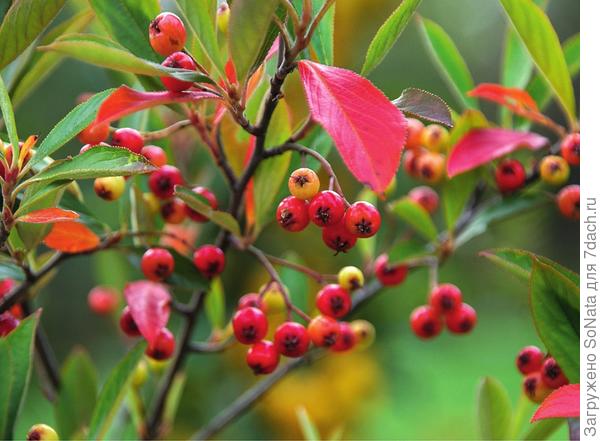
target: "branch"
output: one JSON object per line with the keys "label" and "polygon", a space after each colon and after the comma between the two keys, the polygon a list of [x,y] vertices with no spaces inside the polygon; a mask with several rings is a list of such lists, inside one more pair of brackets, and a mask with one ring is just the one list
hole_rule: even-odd
{"label": "branch", "polygon": [[142,135],[145,141],[148,141],[165,138],[165,137],[169,136],[179,130],[188,127],[193,123],[188,119],[184,120],[178,121],[173,124],[162,129],[154,131],[142,132]]}

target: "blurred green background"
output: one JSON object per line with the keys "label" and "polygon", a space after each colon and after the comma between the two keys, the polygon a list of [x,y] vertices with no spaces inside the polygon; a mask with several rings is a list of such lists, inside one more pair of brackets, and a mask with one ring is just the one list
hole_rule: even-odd
{"label": "blurred green background", "polygon": [[[521,346],[539,343],[529,315],[526,285],[476,255],[481,250],[494,247],[519,247],[545,255],[577,271],[578,267],[578,225],[561,219],[552,205],[541,210],[520,216],[495,227],[457,252],[441,270],[440,279],[461,286],[466,301],[479,311],[479,324],[473,333],[463,338],[444,334],[432,342],[421,342],[409,330],[408,319],[411,309],[425,302],[427,291],[426,273],[415,272],[402,287],[386,290],[356,314],[376,324],[377,341],[367,352],[329,357],[291,375],[268,395],[267,399],[219,435],[227,439],[299,438],[296,408],[304,404],[324,436],[342,426],[344,438],[385,439],[476,439],[475,399],[477,384],[484,375],[496,376],[508,389],[515,405],[520,394],[520,378],[514,366],[514,357]],[[98,283],[117,283],[142,276],[123,259],[113,253],[69,260],[36,301],[45,309],[42,322],[61,362],[78,344],[87,348],[103,379],[130,345],[117,331],[116,319],[99,318],[87,309],[87,292]],[[441,24],[453,38],[472,71],[476,82],[498,82],[506,19],[497,0],[423,0],[418,13]],[[193,357],[187,364],[188,379],[172,437],[188,437],[256,380],[243,363],[243,350],[234,350],[224,356],[206,355]],[[102,90],[115,85],[115,77],[102,70],[68,59],[16,112],[20,133],[44,134],[72,108],[79,93]],[[443,96],[451,105],[455,103],[430,59],[415,24],[411,24],[387,58],[371,75],[371,80],[391,98],[396,98],[405,87],[419,87]],[[380,25],[399,2],[395,0],[338,0],[336,35],[336,64],[359,71],[368,43]],[[258,245],[277,256],[293,249],[306,263],[324,273],[335,273],[344,264],[358,264],[361,258],[357,249],[335,259],[322,245],[316,228],[296,236],[285,234],[274,225],[263,232]],[[255,291],[267,276],[252,260],[233,254],[224,277],[229,308],[244,292]],[[562,41],[579,31],[579,2],[571,0],[550,0],[548,11]],[[53,423],[51,407],[43,397],[39,385],[33,384],[16,432],[23,435],[31,424],[40,422]],[[87,201],[98,216],[116,225],[117,206],[98,200],[91,191],[91,182],[83,183]],[[335,160],[346,193],[352,197],[361,189]],[[199,182],[210,183],[216,173],[209,163],[200,163]],[[403,194],[416,183],[400,176],[397,195]],[[180,144],[199,144],[192,131],[178,136]],[[209,331],[204,319],[196,337],[204,339]],[[67,152],[75,154],[81,146],[72,141]],[[221,180],[216,189],[222,200],[226,194]],[[314,296],[314,287],[298,295]],[[488,107],[488,117],[493,118],[496,110]],[[555,436],[566,439],[566,429]],[[208,237],[212,232],[209,226],[203,234]],[[171,328],[177,329],[177,320],[173,319]]]}

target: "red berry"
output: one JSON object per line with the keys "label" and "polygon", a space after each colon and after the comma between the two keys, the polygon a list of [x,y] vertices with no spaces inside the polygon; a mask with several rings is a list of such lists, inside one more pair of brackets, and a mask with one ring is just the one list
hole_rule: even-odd
{"label": "red berry", "polygon": [[144,146],[144,140],[140,132],[132,128],[120,128],[115,131],[112,136],[112,145],[126,148],[135,153],[139,154]]}
{"label": "red berry", "polygon": [[260,309],[253,307],[247,307],[237,311],[232,318],[232,324],[235,336],[238,341],[243,344],[253,344],[263,339],[266,335],[268,328],[268,322],[266,316]]}
{"label": "red berry", "polygon": [[101,286],[97,286],[90,291],[88,295],[88,304],[91,310],[96,313],[102,315],[110,314],[115,311],[119,304],[119,295],[113,288]]}
{"label": "red berry", "polygon": [[559,192],[556,198],[557,205],[561,214],[567,218],[575,220],[579,220],[580,216],[580,185],[568,185]]}
{"label": "red berry", "polygon": [[275,370],[279,362],[279,355],[273,343],[269,341],[260,341],[249,348],[246,358],[247,364],[251,368],[255,375],[264,374],[269,374]]}
{"label": "red berry", "polygon": [[410,321],[411,327],[415,335],[423,339],[430,339],[440,334],[443,325],[440,318],[430,306],[420,306],[411,312]]}
{"label": "red berry", "polygon": [[183,49],[186,41],[186,30],[184,24],[178,16],[169,12],[163,12],[156,17],[149,25],[149,39],[152,47],[159,55],[167,56]]}
{"label": "red berry", "polygon": [[164,360],[169,359],[172,355],[174,351],[175,347],[175,340],[173,334],[166,328],[162,328],[159,332],[152,343],[149,342],[145,352],[147,356],[155,360]]}
{"label": "red berry", "polygon": [[304,229],[309,224],[308,204],[305,200],[297,198],[293,196],[288,196],[282,200],[278,206],[276,213],[276,219],[280,226],[290,232],[298,232]]}
{"label": "red berry", "polygon": [[411,118],[407,118],[407,129],[408,133],[406,142],[405,147],[408,149],[416,149],[422,146],[421,139],[422,132],[424,128],[424,124],[417,119]]}
{"label": "red berry", "polygon": [[102,146],[106,147],[110,147],[110,145],[104,142],[99,142],[101,143],[93,144],[86,144],[80,148],[79,154],[82,154],[89,150],[93,148]]}
{"label": "red berry", "polygon": [[[199,195],[203,198],[205,203],[207,204],[214,210],[218,209],[218,203],[216,197],[213,192],[206,188],[201,186],[197,186],[192,189],[193,192]],[[204,222],[208,221],[208,218],[192,209],[192,208],[186,205],[186,211],[189,218],[195,221],[200,222]]]}
{"label": "red berry", "polygon": [[446,325],[450,332],[460,334],[468,333],[475,327],[477,320],[476,310],[466,303],[462,303],[459,309],[451,313],[446,316]]}
{"label": "red berry", "polygon": [[346,211],[344,218],[345,225],[348,231],[360,238],[366,238],[375,235],[379,229],[381,224],[381,218],[377,208],[368,202],[364,201],[359,201],[351,205]]}
{"label": "red berry", "polygon": [[436,211],[439,205],[439,197],[436,191],[430,187],[426,186],[420,186],[414,188],[408,193],[408,197],[413,201],[417,203],[429,213],[432,214]]}
{"label": "red berry", "polygon": [[430,306],[432,307],[437,314],[448,314],[457,311],[460,307],[462,303],[462,294],[459,288],[452,284],[441,284],[435,288],[430,294],[429,301]]}
{"label": "red berry", "polygon": [[320,347],[330,347],[335,344],[340,333],[339,324],[336,320],[326,316],[318,316],[311,320],[308,326],[308,333],[311,340],[314,345]]}
{"label": "red berry", "polygon": [[[180,69],[191,70],[195,70],[195,64],[191,57],[182,52],[175,52],[167,57],[161,64],[166,67]],[[194,82],[180,80],[173,77],[167,76],[165,77],[161,77],[160,79],[166,89],[172,92],[180,92],[188,89],[193,86]]]}
{"label": "red berry", "polygon": [[160,167],[167,164],[167,156],[165,152],[161,147],[153,145],[146,145],[141,150],[141,154],[150,162],[156,167]]}
{"label": "red berry", "polygon": [[405,150],[403,156],[403,167],[405,172],[410,176],[417,179],[419,171],[417,167],[417,160],[422,153],[422,152],[416,149],[414,150]]}
{"label": "red berry", "polygon": [[343,198],[338,193],[327,190],[318,193],[309,203],[308,212],[310,220],[319,227],[324,227],[336,225],[343,219],[345,210],[345,204]]}
{"label": "red berry", "polygon": [[516,359],[516,365],[520,372],[525,375],[535,372],[540,370],[543,364],[544,360],[544,354],[538,347],[534,346],[525,346],[519,353]]}
{"label": "red berry", "polygon": [[400,284],[406,279],[408,272],[408,266],[401,264],[389,264],[388,254],[381,254],[375,261],[375,275],[381,284],[385,286],[394,286]]}
{"label": "red berry", "polygon": [[186,205],[180,198],[174,198],[162,204],[160,209],[161,215],[165,222],[171,224],[180,224],[185,220],[187,216]]}
{"label": "red berry", "polygon": [[340,286],[336,284],[328,284],[320,290],[316,297],[316,306],[323,315],[339,319],[345,316],[350,311],[352,304],[351,298],[348,292]]}
{"label": "red berry", "polygon": [[172,273],[174,269],[174,258],[168,250],[161,248],[149,248],[143,255],[141,261],[141,269],[147,279],[154,281],[161,281],[169,277]]}
{"label": "red berry", "polygon": [[498,189],[502,194],[511,193],[521,188],[525,184],[526,178],[526,172],[522,164],[518,160],[510,159],[505,159],[498,166],[495,173],[495,178]]}
{"label": "red berry", "polygon": [[110,130],[109,124],[91,125],[87,127],[78,134],[77,137],[80,142],[84,144],[90,144],[94,145],[106,140],[108,138]]}
{"label": "red berry", "polygon": [[553,389],[556,389],[569,383],[561,368],[553,357],[550,357],[544,361],[541,370],[541,378],[545,385]]}
{"label": "red berry", "polygon": [[218,275],[223,272],[225,265],[225,255],[221,249],[212,245],[205,245],[195,250],[193,257],[194,263],[198,270],[207,278],[211,278]]}
{"label": "red berry", "polygon": [[11,278],[8,278],[0,280],[0,298],[1,298],[11,291],[11,290],[15,288],[17,284],[15,280]]}
{"label": "red berry", "polygon": [[572,133],[564,138],[561,144],[561,155],[570,165],[577,166],[580,164],[580,133]]}
{"label": "red berry", "polygon": [[161,199],[167,199],[173,196],[174,192],[174,187],[177,185],[182,185],[184,182],[180,171],[176,167],[169,165],[164,165],[157,170],[151,173],[148,180],[148,184],[150,189],[154,195]]}
{"label": "red berry", "polygon": [[310,343],[310,340],[307,329],[299,323],[287,321],[278,327],[274,335],[274,343],[277,350],[280,354],[289,357],[300,357],[307,351]]}
{"label": "red berry", "polygon": [[0,337],[5,337],[16,328],[19,324],[19,320],[14,317],[10,312],[5,312],[0,315]]}
{"label": "red berry", "polygon": [[357,240],[357,236],[349,232],[342,223],[328,227],[322,229],[322,240],[326,245],[337,253],[344,252],[344,253],[353,248]]}
{"label": "red berry", "polygon": [[123,310],[120,318],[119,323],[121,329],[127,336],[132,337],[137,337],[141,335],[138,327],[134,320],[129,308],[126,306]]}
{"label": "red berry", "polygon": [[266,313],[266,306],[260,297],[260,295],[256,293],[249,293],[244,295],[238,300],[238,304],[237,308],[238,310],[249,307],[257,308]]}
{"label": "red berry", "polygon": [[335,344],[330,348],[335,352],[343,352],[351,350],[356,344],[357,340],[357,336],[352,327],[349,323],[345,322],[339,322],[339,335]]}
{"label": "red berry", "polygon": [[552,389],[545,385],[542,380],[540,372],[533,372],[525,377],[523,381],[523,390],[524,392],[530,400],[536,403],[540,403],[551,393]]}

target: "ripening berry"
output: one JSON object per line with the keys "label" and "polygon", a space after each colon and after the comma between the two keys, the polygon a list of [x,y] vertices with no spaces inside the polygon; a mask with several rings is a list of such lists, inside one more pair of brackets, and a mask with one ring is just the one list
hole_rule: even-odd
{"label": "ripening berry", "polygon": [[338,319],[344,317],[350,310],[352,306],[352,301],[350,296],[346,290],[339,285],[335,284],[328,284],[319,291],[315,299],[316,305],[320,312],[324,315]]}
{"label": "ripening berry", "polygon": [[187,214],[186,205],[180,198],[174,198],[169,201],[163,203],[160,208],[161,215],[163,219],[166,223],[173,224],[180,224],[187,218]]}
{"label": "ripening berry", "polygon": [[112,314],[117,308],[119,304],[119,294],[112,287],[96,286],[88,293],[88,304],[91,310],[96,313],[102,315]]}
{"label": "ripening berry", "polygon": [[[206,204],[210,206],[215,211],[218,207],[218,203],[216,197],[212,191],[207,188],[201,186],[197,186],[192,189],[192,191],[200,196]],[[186,211],[189,218],[197,222],[204,222],[209,221],[207,217],[199,213],[189,206],[186,206]]]}
{"label": "ripening berry", "polygon": [[430,187],[426,186],[420,186],[414,188],[408,193],[408,197],[413,201],[420,205],[424,209],[431,214],[435,213],[439,205],[439,197],[436,191]]}
{"label": "ripening berry", "polygon": [[354,266],[346,266],[341,269],[338,273],[338,282],[341,287],[347,291],[351,291],[362,288],[364,284],[364,276],[361,270]]}
{"label": "ripening berry", "polygon": [[276,219],[280,226],[290,232],[298,232],[303,230],[308,225],[309,221],[308,203],[305,200],[297,198],[293,196],[288,196],[281,201],[276,210]]}
{"label": "ripening berry", "polygon": [[546,397],[552,392],[552,389],[545,385],[542,379],[540,372],[533,372],[526,376],[523,381],[523,390],[526,395],[529,399],[535,403],[539,403],[543,402]]}
{"label": "ripening berry", "polygon": [[421,135],[421,145],[427,149],[434,152],[441,152],[447,149],[450,136],[447,129],[440,125],[436,124],[430,124],[422,130]]}
{"label": "ripening berry", "polygon": [[[194,71],[196,66],[194,62],[190,56],[182,52],[175,52],[167,57],[160,65],[167,67]],[[160,79],[166,89],[172,92],[180,92],[188,89],[193,86],[194,83],[190,81],[184,81],[170,76],[160,77]]]}
{"label": "ripening berry", "polygon": [[374,326],[369,322],[365,320],[355,320],[350,323],[350,325],[356,337],[356,348],[360,350],[368,348],[372,344],[375,339],[376,333]]}
{"label": "ripening berry", "polygon": [[310,341],[309,335],[307,329],[299,323],[288,321],[279,326],[275,332],[274,337],[274,343],[277,350],[281,355],[294,358],[299,357],[305,354],[309,347]]}
{"label": "ripening berry", "polygon": [[128,306],[126,306],[123,310],[120,318],[119,323],[121,329],[127,336],[132,337],[137,337],[141,335],[141,334],[137,325],[135,322]]}
{"label": "ripening berry", "polygon": [[580,185],[569,185],[560,190],[556,197],[557,206],[562,215],[569,219],[578,220],[580,219]]}
{"label": "ripening berry", "polygon": [[259,292],[262,292],[262,310],[266,313],[273,313],[273,314],[281,312],[286,309],[286,303],[282,289],[278,284],[274,283],[270,283],[265,291],[264,285],[260,287]]}
{"label": "ripening berry", "polygon": [[448,314],[459,310],[462,303],[462,294],[459,288],[452,284],[447,283],[445,284],[441,284],[434,288],[429,297],[429,304],[437,314]]}
{"label": "ripening berry", "polygon": [[160,201],[154,194],[150,192],[147,192],[142,194],[142,198],[149,213],[152,214],[157,214],[160,210]]}
{"label": "ripening berry", "polygon": [[220,274],[223,272],[225,265],[225,255],[221,249],[213,245],[204,245],[196,250],[193,255],[194,264],[204,277],[211,278]]}
{"label": "ripening berry", "polygon": [[311,340],[314,345],[320,347],[330,347],[334,345],[339,335],[339,323],[335,320],[329,317],[323,316],[317,316],[311,320],[308,326],[308,332]]}
{"label": "ripening berry", "polygon": [[522,164],[518,160],[512,159],[505,159],[498,164],[495,173],[495,179],[498,190],[502,193],[505,194],[511,193],[523,187],[526,181],[526,172]]}
{"label": "ripening berry", "polygon": [[445,156],[441,154],[433,152],[425,152],[416,158],[415,165],[417,172],[417,176],[424,181],[431,184],[439,183],[444,178]]}
{"label": "ripening berry", "polygon": [[137,364],[135,368],[132,376],[131,383],[134,388],[139,388],[143,386],[147,381],[149,377],[149,373],[148,364],[145,360],[141,359]]}
{"label": "ripening berry", "polygon": [[0,337],[5,337],[16,328],[19,324],[19,320],[13,316],[11,312],[5,312],[0,314]]}
{"label": "ripening berry", "polygon": [[174,192],[174,187],[177,185],[182,185],[184,182],[181,173],[178,168],[170,165],[164,165],[157,170],[151,173],[148,180],[148,185],[153,194],[162,199],[167,199],[173,196]]}
{"label": "ripening berry", "polygon": [[186,30],[184,24],[178,16],[169,12],[163,12],[156,17],[149,25],[149,40],[152,47],[159,55],[167,56],[183,49],[186,41]]}
{"label": "ripening berry", "polygon": [[410,320],[411,327],[415,335],[423,339],[430,339],[440,334],[443,324],[441,319],[430,306],[419,306],[411,313]]}
{"label": "ripening berry", "polygon": [[251,368],[255,375],[268,374],[275,370],[279,362],[279,354],[273,343],[265,340],[257,343],[250,347],[247,353],[246,360],[247,364]]}
{"label": "ripening berry", "polygon": [[258,293],[247,293],[241,297],[238,301],[237,309],[240,310],[249,307],[257,308],[266,313],[266,306]]}
{"label": "ripening berry", "polygon": [[84,144],[89,144],[93,145],[98,144],[104,141],[108,138],[110,130],[109,124],[107,122],[106,124],[90,125],[80,132],[77,137],[80,142]]}
{"label": "ripening berry", "polygon": [[229,22],[230,14],[230,10],[229,6],[227,2],[219,3],[219,7],[217,9],[217,27],[221,33],[227,33]]}
{"label": "ripening berry", "polygon": [[476,325],[477,319],[476,311],[469,305],[463,302],[456,311],[449,313],[446,317],[446,325],[450,332],[458,334],[462,334],[469,333],[474,327]]}
{"label": "ripening berry", "polygon": [[56,431],[51,427],[45,424],[36,424],[30,428],[27,434],[26,439],[28,441],[58,441],[59,437]]}
{"label": "ripening berry", "polygon": [[171,275],[174,269],[175,263],[172,254],[167,250],[163,248],[149,248],[143,255],[141,261],[141,269],[147,279],[154,281],[163,281]]}
{"label": "ripening berry", "polygon": [[126,186],[125,178],[121,176],[116,176],[112,177],[108,177],[96,178],[94,181],[94,190],[97,195],[101,198],[108,201],[113,201],[118,199],[122,195],[125,190],[125,184]]}
{"label": "ripening berry", "polygon": [[161,147],[154,145],[145,145],[141,150],[141,154],[151,163],[156,167],[160,167],[167,164],[167,156],[165,152]]}
{"label": "ripening berry", "polygon": [[291,174],[288,180],[288,187],[290,192],[294,197],[305,200],[311,200],[319,191],[320,185],[320,181],[316,173],[312,170],[308,168],[299,168]]}
{"label": "ripening berry", "polygon": [[310,220],[319,227],[324,227],[336,225],[341,221],[344,216],[345,210],[345,204],[343,199],[337,192],[326,190],[318,193],[309,203],[308,212]]}
{"label": "ripening berry", "polygon": [[339,322],[339,335],[335,343],[331,348],[332,351],[337,352],[345,352],[350,350],[354,348],[357,342],[356,334],[354,332],[350,324],[346,322]]}
{"label": "ripening berry", "polygon": [[405,150],[403,154],[403,167],[406,174],[413,178],[418,178],[417,160],[422,154],[419,147],[419,149],[409,150]]}
{"label": "ripening berry", "polygon": [[553,389],[556,389],[569,383],[561,368],[553,357],[548,357],[544,362],[541,369],[541,378],[545,385]]}
{"label": "ripening berry", "polygon": [[425,126],[420,120],[413,118],[407,118],[407,129],[408,133],[406,142],[405,147],[408,149],[417,149],[421,147],[421,138],[422,132]]}
{"label": "ripening berry", "polygon": [[375,261],[374,268],[375,266],[375,276],[383,286],[394,286],[400,284],[406,279],[408,272],[408,266],[401,264],[390,264],[389,259],[387,254],[381,254]]}
{"label": "ripening berry", "polygon": [[381,217],[377,208],[370,203],[365,201],[359,201],[351,205],[346,211],[344,217],[344,223],[348,231],[360,238],[366,238],[375,235],[379,229],[381,224]]}
{"label": "ripening berry", "polygon": [[112,136],[112,145],[126,148],[134,153],[139,154],[144,146],[144,140],[142,136],[138,130],[131,128],[120,128],[115,131]]}
{"label": "ripening berry", "polygon": [[353,248],[357,240],[357,236],[349,232],[342,223],[328,227],[322,229],[322,240],[326,245],[337,253],[344,252],[344,253]]}
{"label": "ripening berry", "polygon": [[235,336],[238,341],[243,344],[253,344],[259,342],[266,336],[268,328],[268,322],[266,316],[260,309],[253,307],[247,307],[237,311],[232,318],[232,325]]}
{"label": "ripening berry", "polygon": [[568,180],[570,173],[570,169],[566,160],[560,156],[552,155],[548,155],[541,160],[539,167],[541,180],[548,185],[559,186],[565,184]]}
{"label": "ripening berry", "polygon": [[562,140],[561,147],[561,155],[570,165],[574,166],[578,166],[580,163],[580,133],[571,133]]}
{"label": "ripening berry", "polygon": [[166,328],[162,328],[159,332],[155,338],[153,342],[149,343],[146,349],[145,354],[149,357],[155,360],[164,360],[169,359],[172,355],[174,351],[175,347],[175,340],[173,334]]}
{"label": "ripening berry", "polygon": [[517,356],[516,361],[516,365],[518,369],[522,374],[526,375],[540,370],[543,364],[544,360],[544,354],[538,347],[534,346],[526,346],[521,350]]}

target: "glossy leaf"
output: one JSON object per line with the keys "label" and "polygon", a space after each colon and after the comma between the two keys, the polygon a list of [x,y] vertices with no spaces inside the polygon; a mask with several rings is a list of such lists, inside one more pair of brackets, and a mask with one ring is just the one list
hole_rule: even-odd
{"label": "glossy leaf", "polygon": [[536,411],[531,419],[532,422],[544,419],[553,418],[580,418],[580,384],[570,384],[553,391],[542,403]]}
{"label": "glossy leaf", "polygon": [[112,371],[101,391],[93,412],[87,437],[88,440],[103,440],[114,418],[127,390],[127,386],[135,371],[135,367],[139,361],[144,350],[144,346],[141,342],[131,350],[119,363]]}
{"label": "glossy leaf", "polygon": [[541,420],[533,425],[525,434],[522,439],[526,441],[526,440],[537,441],[542,440],[549,439],[551,435],[557,431],[566,421],[559,419],[549,419],[547,420]]}
{"label": "glossy leaf", "polygon": [[129,283],[124,287],[124,296],[132,316],[143,337],[151,344],[152,344],[159,333],[167,324],[170,316],[170,309],[171,295],[164,285],[154,282],[146,280],[142,280]]}
{"label": "glossy leaf", "polygon": [[304,406],[300,406],[300,407],[296,409],[296,414],[301,431],[302,431],[303,439],[307,441],[318,441],[322,439],[318,429],[314,422],[312,420],[308,412]]}
{"label": "glossy leaf", "polygon": [[538,69],[551,87],[569,120],[573,123],[576,119],[574,92],[564,55],[557,35],[550,21],[542,9],[530,0],[500,0],[516,31],[522,39]]}
{"label": "glossy leaf", "polygon": [[403,91],[400,97],[393,101],[393,104],[405,114],[409,116],[444,125],[448,127],[453,127],[452,118],[449,107],[443,99],[429,92],[420,89],[412,88],[408,88]]}
{"label": "glossy leaf", "polygon": [[503,385],[497,379],[490,377],[486,377],[480,382],[478,391],[477,408],[480,434],[481,439],[490,440],[501,440],[508,439],[508,433],[511,425],[512,417],[512,411],[510,399],[508,393]]}
{"label": "glossy leaf", "polygon": [[14,0],[7,12],[0,26],[0,69],[6,66],[27,48],[44,30],[55,17],[64,5],[65,0],[47,0],[43,1],[35,0]]}
{"label": "glossy leaf", "polygon": [[[336,3],[334,2],[329,8],[321,20],[311,40],[311,46],[314,50],[320,62],[327,65],[334,65],[334,23]],[[317,15],[326,0],[313,0],[313,17]]]}
{"label": "glossy leaf", "polygon": [[423,257],[431,254],[431,251],[427,249],[427,245],[420,239],[415,237],[410,239],[401,238],[392,246],[388,253],[389,261],[395,263],[402,263],[419,257]]}
{"label": "glossy leaf", "polygon": [[205,300],[206,314],[209,322],[214,330],[222,330],[225,325],[225,295],[223,286],[220,277],[216,277],[211,280],[210,287]]}
{"label": "glossy leaf", "polygon": [[167,427],[172,427],[184,392],[187,378],[185,372],[180,372],[175,375],[173,382],[166,399],[164,415],[163,419],[164,423]]}
{"label": "glossy leaf", "polygon": [[531,150],[538,150],[548,145],[548,139],[538,134],[527,132],[521,132],[497,128],[485,128],[472,130],[460,140],[450,153],[447,165],[447,173],[450,178],[478,167],[522,148],[527,148]]}
{"label": "glossy leaf", "polygon": [[466,64],[455,44],[442,27],[430,20],[426,19],[420,19],[421,28],[425,41],[427,47],[437,66],[451,89],[464,108],[477,108],[477,101],[467,96],[467,93],[474,88],[474,82]]}
{"label": "glossy leaf", "polygon": [[513,27],[508,27],[506,34],[504,45],[503,61],[501,73],[501,83],[507,87],[524,88],[530,79],[533,67],[533,63],[526,49]]}
{"label": "glossy leaf", "polygon": [[41,311],[39,310],[21,322],[19,326],[4,338],[0,338],[0,378],[3,378],[0,382],[0,439],[15,439],[13,432],[16,420],[25,398],[30,378],[34,348],[34,338]]}
{"label": "glossy leaf", "polygon": [[3,122],[11,144],[17,146],[19,145],[19,139],[17,131],[13,107],[7,89],[1,76],[0,77],[0,109]]}
{"label": "glossy leaf", "polygon": [[395,214],[411,226],[416,231],[426,239],[432,241],[436,240],[438,232],[428,212],[420,205],[407,197],[404,198],[392,203],[392,209]]}
{"label": "glossy leaf", "polygon": [[349,170],[363,185],[367,185],[377,193],[382,193],[394,177],[399,165],[403,146],[407,137],[406,121],[402,113],[375,87],[366,79],[348,70],[320,65],[303,59],[299,64],[299,70],[313,118],[322,125],[332,138],[341,156]]}
{"label": "glossy leaf", "polygon": [[59,222],[70,221],[79,218],[79,214],[73,211],[59,208],[46,208],[44,209],[36,210],[28,213],[16,219],[16,222],[36,224],[42,224]]}
{"label": "glossy leaf", "polygon": [[403,0],[396,10],[392,13],[379,29],[370,44],[366,56],[362,69],[361,74],[366,76],[382,61],[391,49],[410,21],[421,1],[422,0]]}
{"label": "glossy leaf", "polygon": [[100,243],[100,238],[84,224],[72,221],[62,222],[53,224],[49,234],[44,239],[44,244],[49,248],[66,253],[70,253],[74,254],[92,250],[96,248]]}

